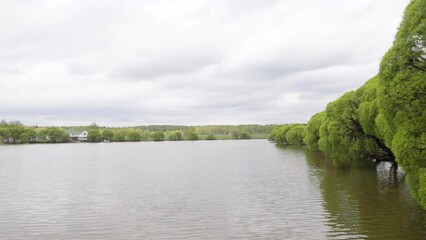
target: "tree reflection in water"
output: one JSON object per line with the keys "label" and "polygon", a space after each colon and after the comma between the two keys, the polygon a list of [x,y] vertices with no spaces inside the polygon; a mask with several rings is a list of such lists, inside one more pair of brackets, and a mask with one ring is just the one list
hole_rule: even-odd
{"label": "tree reflection in water", "polygon": [[368,162],[354,162],[349,166],[341,168],[333,166],[332,162],[321,153],[305,150],[307,162],[311,169],[311,174],[319,180],[319,185],[324,201],[323,206],[329,214],[328,225],[333,229],[329,236],[334,239],[349,235],[357,237],[376,239],[424,239],[426,235],[426,211],[421,208],[411,196],[408,188],[404,182],[404,172],[400,169],[392,168],[392,164],[387,162],[374,163]]}

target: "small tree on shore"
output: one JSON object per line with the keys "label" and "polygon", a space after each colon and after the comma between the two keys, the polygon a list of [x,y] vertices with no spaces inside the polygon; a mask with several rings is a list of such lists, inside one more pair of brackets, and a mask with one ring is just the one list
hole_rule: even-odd
{"label": "small tree on shore", "polygon": [[157,131],[151,134],[151,138],[155,141],[164,141],[165,135],[164,137],[164,133],[159,131]]}
{"label": "small tree on shore", "polygon": [[102,132],[102,136],[103,140],[108,141],[112,141],[114,136],[114,135],[113,131],[112,131],[108,129],[107,129]]}
{"label": "small tree on shore", "polygon": [[102,137],[100,133],[97,129],[91,129],[93,130],[89,130],[88,135],[88,141],[91,142],[100,142],[102,141]]}

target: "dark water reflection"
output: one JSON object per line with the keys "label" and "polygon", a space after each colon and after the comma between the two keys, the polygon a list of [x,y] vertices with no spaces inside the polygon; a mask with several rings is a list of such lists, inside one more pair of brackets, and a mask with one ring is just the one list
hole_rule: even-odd
{"label": "dark water reflection", "polygon": [[303,148],[286,147],[281,148],[262,140],[240,141],[184,142],[38,145],[0,146],[0,239],[351,239],[425,239],[426,234],[425,213],[410,196],[401,172],[391,173],[388,165],[379,165],[377,171],[370,166],[359,166],[348,169],[334,169],[321,154],[308,152]]}
{"label": "dark water reflection", "polygon": [[321,153],[306,151],[306,157],[312,175],[319,177],[319,187],[324,200],[323,205],[326,211],[330,214],[326,224],[332,228],[328,236],[333,239],[345,239],[349,236],[365,239],[426,239],[426,213],[410,196],[408,187],[404,184],[404,172],[400,169],[396,170],[388,163],[383,162],[378,164],[354,164],[349,168],[335,168]]}

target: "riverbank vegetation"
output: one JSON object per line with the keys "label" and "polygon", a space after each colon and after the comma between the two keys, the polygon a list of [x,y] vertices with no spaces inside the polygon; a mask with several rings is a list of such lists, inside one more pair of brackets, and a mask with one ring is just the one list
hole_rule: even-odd
{"label": "riverbank vegetation", "polygon": [[[277,125],[220,125],[198,126],[162,125],[139,126],[131,127],[115,128],[101,127],[94,123],[88,126],[58,127],[48,127],[26,126],[17,121],[8,123],[4,120],[0,122],[0,144],[46,143],[65,143],[75,141],[100,142],[126,142],[149,141],[154,141],[213,140],[246,139],[266,139],[270,133]],[[88,131],[87,139],[81,140],[75,140],[70,138],[70,134],[78,134],[84,131]]]}
{"label": "riverbank vegetation", "polygon": [[[320,150],[333,160],[336,165],[344,165],[353,161],[367,160],[382,161],[390,161],[401,166],[407,174],[406,179],[413,195],[422,206],[426,207],[426,33],[426,0],[412,0],[405,11],[403,20],[396,35],[392,48],[386,53],[381,62],[378,74],[356,90],[347,92],[338,99],[328,104],[325,111],[316,114],[311,118],[306,126],[300,125],[290,125],[274,129],[270,137],[280,144],[305,144],[312,150]],[[301,136],[303,139],[302,143],[298,140]]]}

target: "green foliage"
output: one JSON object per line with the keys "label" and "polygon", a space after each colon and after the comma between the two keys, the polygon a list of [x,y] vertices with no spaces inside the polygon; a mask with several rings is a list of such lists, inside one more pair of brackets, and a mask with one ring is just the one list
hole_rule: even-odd
{"label": "green foliage", "polygon": [[8,130],[9,128],[10,134],[11,132],[10,138],[12,138],[13,143],[20,143],[21,141],[20,137],[23,132],[24,134],[25,128],[21,125],[9,125]]}
{"label": "green foliage", "polygon": [[0,134],[0,145],[3,144],[4,144],[4,139]]}
{"label": "green foliage", "polygon": [[413,0],[406,9],[404,17],[392,47],[383,58],[380,67],[378,89],[378,103],[379,113],[382,115],[380,121],[381,127],[385,141],[390,145],[399,163],[407,173],[407,181],[413,194],[426,209],[425,175],[426,161],[426,63],[426,1],[422,0]]}
{"label": "green foliage", "polygon": [[188,132],[187,139],[192,141],[200,139],[199,138],[199,137],[197,133],[195,132],[190,132],[189,134]]}
{"label": "green foliage", "polygon": [[321,112],[316,114],[309,120],[309,121],[305,129],[304,136],[304,142],[308,147],[311,150],[315,151],[319,150],[318,142],[320,138],[320,129],[321,125],[325,120],[326,116],[326,112]]}
{"label": "green foliage", "polygon": [[65,133],[63,129],[54,127],[50,127],[46,129],[46,138],[47,142],[52,143],[62,143],[69,142],[69,138],[68,134]]}
{"label": "green foliage", "polygon": [[207,140],[216,140],[216,137],[213,135],[211,134],[207,136],[206,139]]}
{"label": "green foliage", "polygon": [[[377,111],[374,111],[374,101],[372,105],[369,100],[364,102],[363,98],[368,99],[366,96],[370,93],[368,89],[369,85],[375,82],[371,79],[367,84],[356,91],[348,92],[335,101],[327,105],[325,112],[318,115],[311,119],[305,134],[305,139],[309,148],[313,149],[317,148],[334,160],[337,165],[348,165],[352,160],[369,159],[389,160],[394,158],[392,153],[386,145],[383,140],[376,135],[376,127],[367,125],[372,118],[374,125],[374,120],[377,115]],[[317,129],[319,129],[319,135],[317,135]],[[365,126],[368,131],[363,128]]]}
{"label": "green foliage", "polygon": [[132,142],[139,141],[141,140],[141,136],[139,132],[140,131],[134,130],[132,130],[128,132],[126,138],[129,141],[134,141]]}
{"label": "green foliage", "polygon": [[334,102],[328,104],[325,112],[326,116],[325,120],[320,128],[320,139],[318,143],[320,150],[340,164],[348,162],[356,158],[365,158],[369,157],[370,152],[365,149],[362,149],[363,144],[367,139],[359,122],[357,111],[360,101],[359,92],[352,91],[345,94]]}
{"label": "green foliage", "polygon": [[114,132],[112,130],[108,129],[107,129],[103,131],[102,132],[102,139],[106,141],[112,141],[114,137]]}
{"label": "green foliage", "polygon": [[98,129],[96,128],[94,128],[88,131],[88,141],[91,142],[100,142],[102,141],[102,137]]}
{"label": "green foliage", "polygon": [[[36,138],[37,134],[34,128],[27,128],[24,133],[28,135],[28,139],[27,137],[29,143],[35,143],[37,139]],[[22,140],[22,137],[21,138]]]}
{"label": "green foliage", "polygon": [[422,206],[426,206],[426,168],[419,168],[417,174],[419,176],[413,177],[414,181],[414,182],[418,182],[418,186],[414,186],[414,183],[412,186],[413,189],[415,189],[415,191],[413,191],[418,200],[422,205]]}
{"label": "green foliage", "polygon": [[164,141],[165,136],[163,132],[157,131],[151,134],[151,138],[155,141]]}
{"label": "green foliage", "polygon": [[146,130],[141,130],[141,141],[149,141],[151,136],[151,132]]}
{"label": "green foliage", "polygon": [[241,136],[241,131],[237,130],[235,130],[231,133],[233,138],[235,139],[239,139],[240,134]]}
{"label": "green foliage", "polygon": [[232,134],[233,138],[236,139],[251,139],[251,135],[247,132],[241,132],[243,131],[235,130],[237,131],[233,131]]}
{"label": "green foliage", "polygon": [[242,132],[238,139],[251,139],[251,135],[250,134],[246,132]]}
{"label": "green foliage", "polygon": [[304,143],[303,139],[304,135],[305,126],[303,125],[298,125],[300,126],[295,126],[288,131],[286,135],[286,140],[288,144],[295,145],[303,145]]}
{"label": "green foliage", "polygon": [[123,129],[117,129],[114,131],[114,135],[113,140],[117,142],[124,142],[127,134],[127,130]]}
{"label": "green foliage", "polygon": [[268,138],[269,141],[275,141],[276,136],[278,132],[278,127],[277,127],[273,129],[269,135]]}
{"label": "green foliage", "polygon": [[171,141],[179,141],[183,140],[183,136],[182,132],[178,131],[171,131],[173,132],[169,132],[168,135],[168,140]]}
{"label": "green foliage", "polygon": [[[193,133],[204,136],[212,135],[219,139],[229,139],[233,138],[232,133],[239,133],[233,137],[236,139],[246,139],[250,138],[265,139],[276,125],[220,125],[198,126],[167,125],[160,125],[140,126],[129,128],[107,128],[99,126],[94,123],[88,126],[80,126],[64,127],[63,129],[68,133],[81,132],[85,130],[98,129],[102,134],[102,138],[107,141],[113,141],[118,142],[131,141],[128,136],[129,133],[134,130],[139,132],[141,141],[148,141],[153,140],[151,135],[155,132],[162,132],[165,136],[163,140],[176,141],[187,139],[190,134]],[[37,130],[38,139],[42,139],[39,135],[39,130]],[[112,131],[112,138],[111,135],[109,131]]]}
{"label": "green foliage", "polygon": [[11,137],[11,133],[9,129],[5,127],[1,128],[0,129],[0,137],[1,135],[4,139],[8,139],[7,138]]}
{"label": "green foliage", "polygon": [[376,76],[365,83],[363,87],[363,92],[361,96],[361,101],[357,110],[358,114],[358,118],[361,125],[363,129],[366,134],[373,135],[378,137],[382,135],[379,128],[377,128],[376,119],[379,114],[377,103],[377,94],[378,84],[379,78]]}
{"label": "green foliage", "polygon": [[47,141],[47,128],[40,128],[42,129],[38,129],[37,133],[38,141],[42,143],[48,142]]}
{"label": "green foliage", "polygon": [[264,135],[269,135],[272,130],[277,126],[275,125],[233,125],[235,126],[229,125],[211,125],[207,126],[196,126],[194,131],[198,133],[200,135],[216,135],[214,136],[223,135],[232,135],[232,133],[237,132],[241,132],[239,133],[245,132],[251,135],[261,134]]}
{"label": "green foliage", "polygon": [[[287,139],[287,134],[292,128],[297,127],[304,126],[301,124],[288,124],[286,125],[280,126],[271,131],[271,134],[269,135],[269,139],[274,141],[278,144],[280,145],[289,144],[297,144],[299,143],[289,143]],[[300,133],[297,132],[302,128],[299,128],[299,130],[295,130],[292,134],[291,139],[293,141],[302,142],[300,145],[304,144],[303,143],[303,140],[297,140],[295,139],[301,137],[303,138],[303,131]],[[296,135],[300,134],[300,136]]]}
{"label": "green foliage", "polygon": [[21,143],[27,143],[29,142],[29,138],[30,138],[29,134],[25,132],[24,132],[22,133],[21,133],[19,138],[20,138]]}

